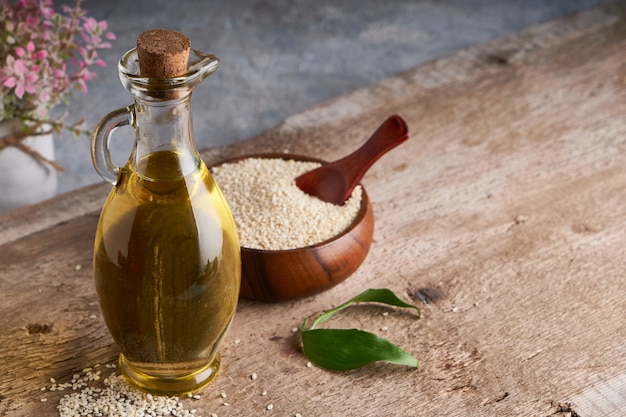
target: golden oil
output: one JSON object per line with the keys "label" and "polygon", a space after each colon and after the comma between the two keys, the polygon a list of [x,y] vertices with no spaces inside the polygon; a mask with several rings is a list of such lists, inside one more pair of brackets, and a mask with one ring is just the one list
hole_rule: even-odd
{"label": "golden oil", "polygon": [[219,365],[218,348],[235,312],[240,286],[240,249],[233,219],[226,202],[202,161],[193,170],[185,169],[185,163],[175,151],[157,151],[144,156],[137,165],[129,163],[121,169],[116,186],[112,190],[103,208],[97,230],[94,249],[94,267],[96,288],[105,321],[112,336],[121,349],[120,362],[123,373],[138,387],[154,393],[170,395],[197,390],[212,380]]}

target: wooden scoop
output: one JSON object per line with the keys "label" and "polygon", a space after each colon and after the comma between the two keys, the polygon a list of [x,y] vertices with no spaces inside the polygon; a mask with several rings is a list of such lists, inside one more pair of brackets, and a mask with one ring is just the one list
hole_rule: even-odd
{"label": "wooden scoop", "polygon": [[303,174],[295,179],[296,184],[303,192],[315,196],[324,201],[338,205],[342,205],[350,196],[353,190],[360,182],[366,172],[379,158],[390,150],[408,139],[408,129],[405,121],[399,115],[393,115],[386,120],[363,145],[351,154],[334,162],[329,163]]}

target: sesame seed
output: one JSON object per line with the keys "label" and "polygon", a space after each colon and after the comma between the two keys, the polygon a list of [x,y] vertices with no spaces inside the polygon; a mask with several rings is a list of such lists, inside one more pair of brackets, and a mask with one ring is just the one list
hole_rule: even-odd
{"label": "sesame seed", "polygon": [[384,316],[388,316],[389,314],[389,312],[383,312],[382,315]]}
{"label": "sesame seed", "polygon": [[379,329],[382,331],[386,331],[388,330],[388,326],[383,326]]}
{"label": "sesame seed", "polygon": [[257,378],[258,377],[256,373],[252,373],[250,376],[250,377],[252,380],[256,380]]}
{"label": "sesame seed", "polygon": [[291,329],[292,333],[296,333],[298,332],[298,328],[296,327],[294,327]]}
{"label": "sesame seed", "polygon": [[217,414],[213,413],[212,412],[211,417],[218,417]]}
{"label": "sesame seed", "polygon": [[312,364],[311,362],[307,362],[306,365],[307,368],[312,368]]}
{"label": "sesame seed", "polygon": [[295,417],[301,417],[303,416],[299,413],[297,413],[296,412]]}
{"label": "sesame seed", "polygon": [[267,391],[265,390],[263,390],[261,394],[261,396],[266,396],[267,395]]}
{"label": "sesame seed", "polygon": [[235,339],[234,342],[235,345],[239,345],[241,342],[241,340],[239,339]]}
{"label": "sesame seed", "polygon": [[[83,375],[75,375],[71,378],[75,381],[73,385],[83,390],[76,391],[61,398],[57,407],[60,417],[75,417],[88,415],[97,416],[114,416],[135,417],[144,416],[163,417],[167,416],[182,417],[187,417],[194,414],[195,410],[187,410],[177,398],[160,396],[144,393],[130,386],[122,376],[113,374],[104,379],[104,388],[89,386],[87,382],[94,381],[97,374],[88,371]],[[64,386],[73,384],[59,384]]]}
{"label": "sesame seed", "polygon": [[40,401],[42,402],[46,402],[47,400],[47,398],[41,398]]}
{"label": "sesame seed", "polygon": [[192,398],[197,400],[201,399],[201,396],[197,394],[196,394],[191,397],[194,397]]}
{"label": "sesame seed", "polygon": [[268,410],[272,410],[273,408],[273,404],[268,404],[270,405],[267,405],[266,409]]}
{"label": "sesame seed", "polygon": [[319,166],[320,163],[291,160],[279,158],[247,158],[233,163],[228,163],[212,168],[213,177],[220,187],[231,209],[236,225],[241,245],[250,248],[270,250],[290,249],[307,246],[321,242],[339,234],[350,226],[361,206],[362,188],[357,186],[348,201],[341,206],[326,202],[302,192],[295,184],[294,179],[301,174]]}
{"label": "sesame seed", "polygon": [[221,392],[220,395],[222,398],[227,398],[227,394],[225,392]]}

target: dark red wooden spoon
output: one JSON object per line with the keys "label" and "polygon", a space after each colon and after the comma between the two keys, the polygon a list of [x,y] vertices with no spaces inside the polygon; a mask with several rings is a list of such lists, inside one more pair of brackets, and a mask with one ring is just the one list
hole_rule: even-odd
{"label": "dark red wooden spoon", "polygon": [[351,154],[334,162],[325,164],[296,178],[296,185],[304,192],[336,205],[342,205],[350,196],[353,190],[359,183],[369,168],[383,155],[393,148],[406,141],[409,137],[407,124],[399,115],[393,115],[384,122],[363,145]]}

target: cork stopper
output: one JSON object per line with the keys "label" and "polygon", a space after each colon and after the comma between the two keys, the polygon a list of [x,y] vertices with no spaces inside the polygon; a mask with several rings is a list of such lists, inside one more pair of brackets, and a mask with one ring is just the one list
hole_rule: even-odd
{"label": "cork stopper", "polygon": [[170,78],[179,76],[187,72],[189,55],[191,43],[187,36],[175,30],[159,29],[143,31],[137,38],[137,51],[141,76],[151,78]]}

